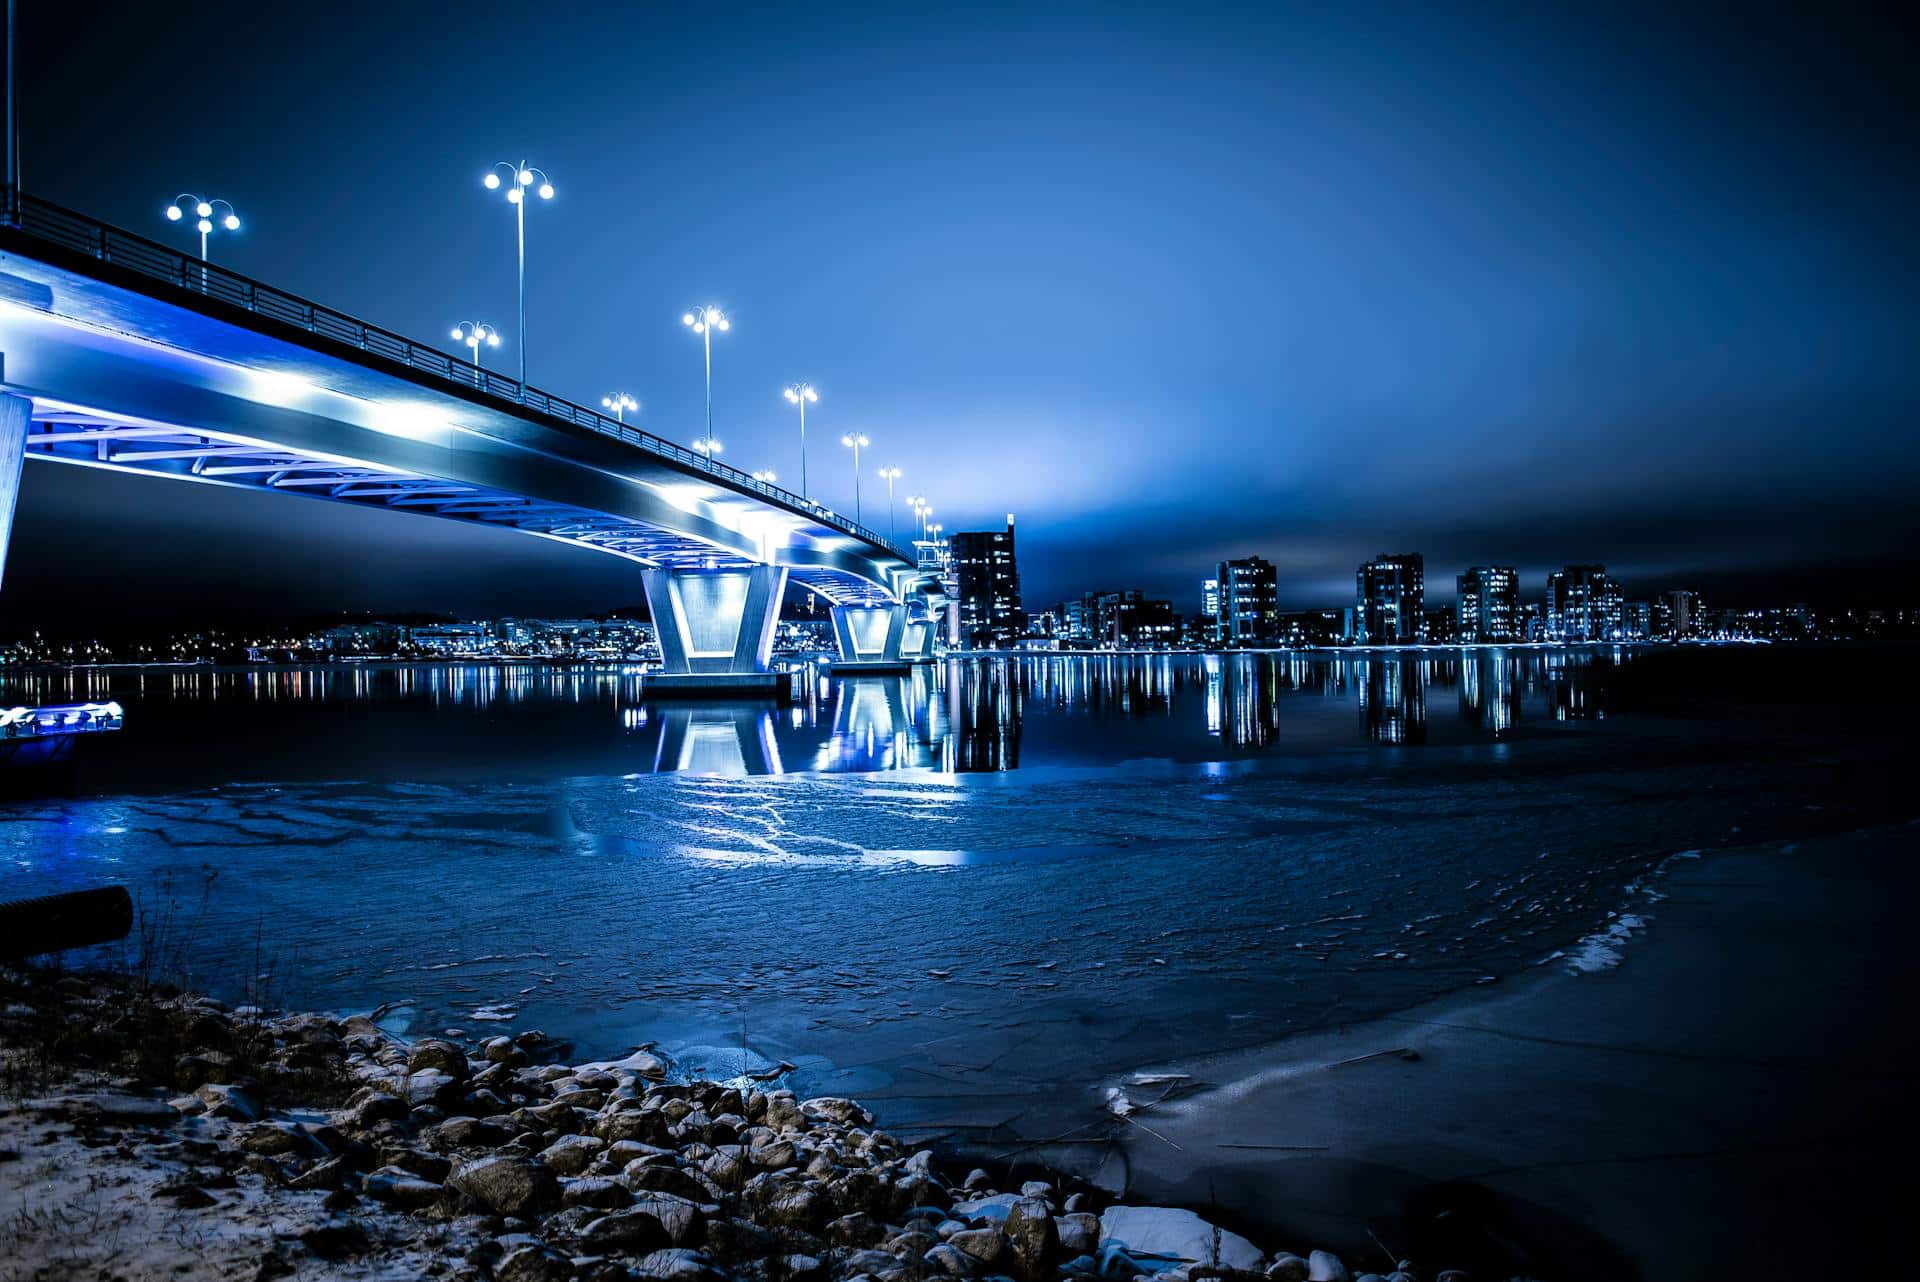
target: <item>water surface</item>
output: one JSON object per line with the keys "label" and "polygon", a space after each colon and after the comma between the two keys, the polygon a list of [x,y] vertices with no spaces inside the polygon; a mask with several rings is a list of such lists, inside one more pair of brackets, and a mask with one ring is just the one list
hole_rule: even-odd
{"label": "water surface", "polygon": [[[598,1056],[649,1040],[712,1072],[784,1058],[802,1065],[798,1089],[855,1091],[884,1103],[894,1121],[1001,1120],[1014,1132],[1043,1124],[1099,1073],[1397,1010],[1441,992],[1513,976],[1607,928],[1629,885],[1674,851],[1852,826],[1893,810],[1889,743],[1902,728],[1869,705],[1817,718],[1608,701],[1627,655],[1605,651],[1429,651],[1387,656],[1095,656],[953,661],[901,678],[805,679],[791,708],[650,704],[635,670],[500,664],[90,670],[34,676],[0,699],[119,698],[128,729],[79,761],[68,796],[0,804],[0,897],[123,880],[166,922],[166,940],[202,982],[234,996],[264,973],[281,1001],[347,1011],[391,1004],[410,1030],[543,1028]],[[1767,681],[1818,691],[1837,674],[1831,659],[1781,654]]]}

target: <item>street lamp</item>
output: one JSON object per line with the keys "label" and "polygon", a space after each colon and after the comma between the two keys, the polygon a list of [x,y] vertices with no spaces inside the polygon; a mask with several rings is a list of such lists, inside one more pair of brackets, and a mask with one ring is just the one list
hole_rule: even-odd
{"label": "street lamp", "polygon": [[481,354],[484,348],[497,348],[501,341],[497,332],[490,324],[465,321],[454,327],[450,332],[452,338],[470,349],[472,363],[478,368],[482,366]]}
{"label": "street lamp", "polygon": [[[208,236],[215,231],[216,224],[228,231],[237,231],[241,224],[233,205],[222,199],[207,201],[189,193],[181,193],[165,210],[165,217],[172,222],[180,222],[185,218],[187,209],[192,209],[195,220],[194,225],[200,237],[200,254],[203,262],[208,260]],[[216,218],[216,209],[224,206],[226,213]]]}
{"label": "street lamp", "polygon": [[777,482],[777,474],[771,469],[753,471],[750,475],[755,481],[770,485]]}
{"label": "street lamp", "polygon": [[860,466],[859,461],[861,449],[872,444],[865,434],[847,434],[842,437],[842,445],[853,450],[853,468],[856,498],[856,524],[862,523],[860,512]]}
{"label": "street lamp", "polygon": [[710,436],[695,440],[692,444],[691,448],[710,459],[715,455],[722,453],[724,448],[722,442]]}
{"label": "street lamp", "polygon": [[507,170],[508,176],[506,198],[515,210],[518,259],[519,331],[520,353],[520,381],[524,386],[527,376],[525,281],[525,222],[526,194],[530,188],[543,200],[551,200],[556,192],[545,172],[524,162],[514,165],[503,161],[495,164],[483,177],[483,186],[489,191],[502,188],[501,169]]}
{"label": "street lamp", "polygon": [[602,398],[603,407],[613,412],[618,422],[624,424],[624,412],[639,410],[639,403],[630,393],[616,392]]}
{"label": "street lamp", "polygon": [[727,332],[730,328],[730,321],[717,305],[706,306],[684,313],[682,319],[683,325],[702,337],[705,357],[706,413],[706,439],[710,442],[713,438],[711,360],[711,339],[713,331]]}
{"label": "street lamp", "polygon": [[880,477],[886,481],[887,485],[889,512],[889,544],[895,540],[894,502],[894,481],[902,475],[902,470],[897,467],[884,467],[878,470]]}
{"label": "street lamp", "polygon": [[806,432],[805,425],[806,407],[808,403],[817,403],[818,397],[817,393],[810,383],[801,382],[787,387],[784,393],[787,400],[799,407],[800,421],[800,453],[802,468],[802,485],[800,493],[803,499],[808,497]]}

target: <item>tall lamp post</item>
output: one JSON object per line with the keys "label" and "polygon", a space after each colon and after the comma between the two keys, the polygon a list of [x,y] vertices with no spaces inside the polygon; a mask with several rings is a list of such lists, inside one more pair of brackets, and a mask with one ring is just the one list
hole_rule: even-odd
{"label": "tall lamp post", "polygon": [[856,509],[856,524],[862,524],[860,504],[860,451],[871,444],[870,439],[864,434],[854,433],[843,435],[841,443],[853,450],[853,472],[855,483]]}
{"label": "tall lamp post", "polygon": [[695,440],[690,447],[709,459],[723,452],[724,446],[718,439],[708,436]]}
{"label": "tall lamp post", "polygon": [[752,480],[770,485],[777,483],[777,473],[771,469],[751,471]]}
{"label": "tall lamp post", "polygon": [[200,236],[200,257],[204,263],[208,258],[208,238],[216,229],[216,210],[224,206],[226,213],[217,217],[217,225],[229,232],[237,231],[241,224],[233,205],[222,199],[204,200],[190,193],[181,193],[165,210],[165,216],[171,222],[180,222],[185,218],[187,209],[192,209],[195,220],[194,226]]}
{"label": "tall lamp post", "polygon": [[889,544],[895,540],[894,482],[903,474],[899,467],[884,467],[879,470],[879,476],[887,482],[889,517]]}
{"label": "tall lamp post", "polygon": [[616,392],[602,398],[603,407],[615,413],[617,422],[624,423],[624,413],[628,411],[636,411],[640,408],[637,399],[627,392]]}
{"label": "tall lamp post", "polygon": [[452,328],[450,337],[470,349],[470,358],[477,369],[483,366],[482,353],[485,348],[497,348],[501,341],[496,330],[489,324],[466,321]]}
{"label": "tall lamp post", "polygon": [[507,170],[506,199],[515,208],[518,261],[519,336],[520,352],[520,383],[525,384],[527,376],[525,281],[525,213],[527,192],[531,189],[541,200],[551,200],[556,193],[545,171],[523,162],[517,165],[502,161],[495,164],[483,177],[483,185],[488,191],[502,188],[501,170]]}
{"label": "tall lamp post", "polygon": [[802,382],[788,386],[783,393],[788,401],[798,406],[800,423],[801,495],[803,499],[808,498],[806,432],[805,427],[806,407],[808,403],[817,403],[817,393],[810,383]]}
{"label": "tall lamp post", "polygon": [[705,439],[711,442],[713,438],[711,339],[714,331],[727,332],[730,328],[730,321],[718,306],[708,305],[683,314],[682,323],[702,338],[705,361]]}

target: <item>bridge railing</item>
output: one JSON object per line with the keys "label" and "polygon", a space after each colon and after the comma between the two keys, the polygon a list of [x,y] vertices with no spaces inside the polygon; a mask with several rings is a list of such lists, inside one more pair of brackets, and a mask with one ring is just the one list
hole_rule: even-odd
{"label": "bridge railing", "polygon": [[519,408],[609,437],[766,498],[912,562],[912,552],[901,552],[875,531],[800,496],[600,412],[541,391],[509,377],[147,239],[22,192],[0,191],[0,222],[25,235],[306,332],[323,339],[394,362]]}

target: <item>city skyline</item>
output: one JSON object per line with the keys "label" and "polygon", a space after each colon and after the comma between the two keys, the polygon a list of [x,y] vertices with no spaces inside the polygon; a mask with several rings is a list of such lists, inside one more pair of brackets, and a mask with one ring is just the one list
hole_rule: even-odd
{"label": "city skyline", "polygon": [[[934,501],[949,529],[987,528],[1007,508],[1024,515],[1028,594],[1045,600],[1099,585],[1121,553],[1147,591],[1187,597],[1193,567],[1251,551],[1275,561],[1287,600],[1329,600],[1361,556],[1418,545],[1435,564],[1513,563],[1528,581],[1584,556],[1631,580],[1685,581],[1720,596],[1795,598],[1911,579],[1914,379],[1888,285],[1911,276],[1912,180],[1890,180],[1879,140],[1846,127],[1859,105],[1898,94],[1896,49],[1841,29],[1820,58],[1801,58],[1789,19],[1768,16],[1739,44],[1684,17],[1647,15],[1650,32],[1712,50],[1719,77],[1708,87],[1604,25],[1568,15],[1485,38],[1411,10],[1391,38],[1326,12],[1177,26],[1159,15],[1035,14],[1014,50],[990,24],[822,16],[816,74],[799,90],[778,75],[779,41],[719,39],[667,13],[618,20],[591,41],[640,49],[633,79],[584,89],[560,72],[587,57],[587,35],[544,33],[523,49],[486,18],[452,33],[403,16],[383,48],[343,53],[344,24],[213,7],[230,45],[266,52],[313,39],[298,82],[232,67],[200,45],[151,59],[166,23],[140,15],[103,39],[90,62],[148,106],[134,116],[85,92],[31,52],[73,43],[72,19],[31,4],[22,15],[26,187],[158,237],[173,234],[160,209],[185,183],[240,210],[241,228],[214,232],[213,258],[431,340],[457,319],[487,320],[508,340],[493,364],[517,365],[511,218],[478,190],[476,173],[521,148],[555,178],[556,196],[527,217],[530,379],[588,404],[630,387],[641,426],[690,444],[702,425],[700,356],[679,325],[689,300],[716,300],[739,322],[714,351],[715,434],[740,468],[800,475],[785,388],[802,379],[820,388],[812,473],[825,501],[851,512],[840,434],[870,433],[873,460]],[[159,613],[197,591],[361,609],[411,597],[430,609],[559,612],[632,596],[619,567],[518,540],[34,467],[22,496],[8,606]],[[476,120],[444,111],[468,68],[512,56],[527,67]],[[689,114],[676,99],[677,67],[725,80],[720,109]],[[1653,86],[1628,112],[1600,115],[1587,92],[1603,77]],[[1762,108],[1794,114],[1761,155],[1732,126]],[[267,539],[306,570],[290,584],[251,553]],[[219,86],[220,111],[169,89],[183,76]],[[336,82],[340,118],[292,110]],[[1060,170],[1052,143],[1083,131],[1082,159]],[[1005,141],[1006,117],[1042,122],[1033,144]],[[1422,90],[1409,75],[1445,57],[1449,75]],[[893,123],[862,114],[883,91],[897,95]],[[179,580],[166,594],[146,586],[163,563]],[[1183,194],[1143,193],[1136,172]],[[859,120],[864,151],[836,143]],[[983,93],[993,120],[968,122]]]}

